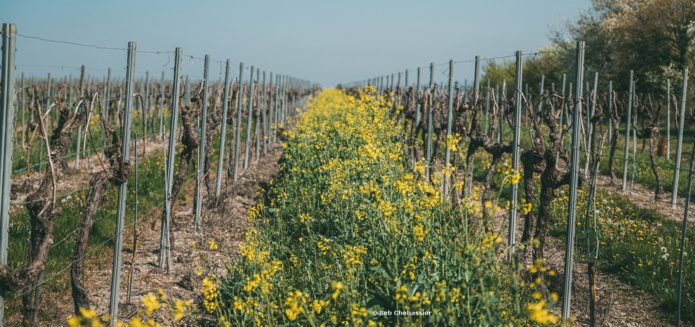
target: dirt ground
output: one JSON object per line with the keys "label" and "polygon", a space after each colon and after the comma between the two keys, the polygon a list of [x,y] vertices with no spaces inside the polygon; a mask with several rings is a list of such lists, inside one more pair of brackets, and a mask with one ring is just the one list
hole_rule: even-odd
{"label": "dirt ground", "polygon": [[[597,309],[598,326],[628,326],[668,326],[673,325],[673,321],[660,309],[658,300],[652,296],[636,290],[630,285],[623,281],[615,274],[597,270],[596,284],[598,300]],[[685,199],[678,198],[679,207],[672,208],[670,202],[670,193],[658,202],[653,202],[653,191],[641,184],[635,184],[632,193],[628,190],[620,191],[620,180],[617,186],[609,186],[609,176],[600,176],[598,183],[599,189],[615,191],[643,207],[655,210],[670,219],[682,220]],[[587,264],[580,260],[575,260],[573,267],[573,275],[571,309],[571,316],[575,318],[575,326],[589,326],[589,282],[587,274]],[[557,273],[553,278],[548,280],[548,290],[559,294],[559,303],[550,311],[560,317],[561,312],[562,292],[563,285],[565,264],[565,244],[562,239],[548,235],[544,252],[548,266]],[[495,213],[496,226],[503,224],[502,234],[506,235],[508,228],[508,213],[503,210]],[[523,234],[523,217],[518,216],[516,230],[517,240]],[[532,265],[530,252],[525,263],[528,268]]]}
{"label": "dirt ground", "polygon": [[[662,318],[663,314],[659,310],[657,301],[651,296],[638,293],[629,285],[621,280],[615,275],[598,270],[596,280],[600,311],[598,326],[665,326],[670,325],[669,321]],[[557,293],[559,297],[559,303],[549,311],[560,317],[563,294],[562,290],[564,277],[565,249],[563,241],[548,234],[544,251],[548,268],[557,272],[552,279],[546,280],[548,291]],[[573,268],[573,275],[571,308],[571,316],[575,318],[575,326],[588,326],[589,293],[588,289],[587,264],[576,259]],[[506,236],[508,229],[508,213],[504,210],[498,210],[495,214],[495,226],[502,226],[502,234]],[[516,234],[518,240],[521,236],[523,231],[523,220],[521,216],[517,219]],[[525,266],[529,267],[533,264],[530,252],[526,255]],[[506,243],[506,237],[503,238]]]}
{"label": "dirt ground", "polygon": [[[167,275],[167,269],[158,267],[158,257],[161,227],[160,218],[162,213],[161,208],[140,216],[141,222],[138,228],[139,240],[133,268],[134,279],[130,302],[128,296],[129,274],[133,260],[133,227],[124,229],[124,239],[123,260],[119,299],[119,321],[126,321],[143,308],[141,298],[149,293],[157,293],[160,287],[171,300],[192,300],[195,313],[177,325],[212,325],[202,305],[201,284],[204,276],[213,272],[218,276],[226,274],[226,265],[231,263],[231,255],[235,253],[248,227],[247,210],[256,203],[258,196],[256,192],[259,187],[264,187],[279,171],[277,161],[283,152],[279,142],[257,161],[251,161],[248,169],[241,172],[237,182],[223,183],[222,193],[216,206],[204,207],[198,233],[194,232],[193,198],[196,181],[190,180],[183,186],[177,206],[173,211],[173,240],[171,273]],[[112,251],[107,250],[98,257],[85,259],[85,284],[92,307],[100,314],[108,314],[113,255]],[[65,326],[67,320],[72,314],[72,300],[69,290],[60,296],[45,294],[41,310],[43,326]],[[98,161],[93,161],[90,169],[84,164],[78,175],[74,170],[60,182],[59,193],[88,186],[91,174],[99,170]],[[37,176],[33,174],[15,179],[16,187],[35,183]],[[69,270],[62,276],[50,282],[70,284]],[[18,193],[15,201],[20,202],[32,189],[28,189],[24,192]],[[211,251],[209,243],[212,239],[219,246]],[[147,147],[147,153],[155,150],[156,142]],[[203,268],[202,275],[196,274],[199,267]],[[159,316],[165,321],[171,317]],[[210,176],[213,186],[215,176]],[[207,196],[204,188],[203,199]]]}
{"label": "dirt ground", "polygon": [[[170,299],[192,300],[201,314],[194,315],[196,319],[204,319],[198,323],[206,324],[203,312],[201,286],[203,276],[210,272],[208,267],[218,276],[226,274],[225,265],[231,263],[230,255],[235,253],[248,227],[247,212],[257,201],[257,188],[266,183],[278,173],[277,161],[282,153],[279,144],[240,174],[238,181],[224,190],[215,208],[204,208],[198,233],[194,232],[193,212],[193,185],[188,186],[186,194],[180,203],[189,203],[175,209],[174,238],[171,273],[167,275],[167,269],[158,267],[158,257],[161,226],[158,218],[162,212],[157,212],[149,224],[143,225],[140,231],[138,250],[135,260],[131,302],[127,299],[128,273],[131,265],[132,247],[124,249],[120,294],[119,319],[126,320],[134,315],[142,306],[140,298],[150,292],[156,293],[160,287]],[[91,268],[86,274],[87,287],[90,291],[89,296],[98,312],[107,314],[109,302],[109,286],[111,282],[111,260],[107,260],[103,265]],[[211,251],[209,243],[213,239],[220,248]],[[196,271],[199,267],[203,267],[203,273],[200,277]]]}
{"label": "dirt ground", "polygon": [[[600,175],[597,180],[597,188],[614,192],[632,200],[632,203],[636,204],[642,208],[655,210],[665,217],[669,219],[682,222],[684,214],[685,202],[685,195],[681,194],[677,197],[676,206],[671,205],[672,190],[665,190],[658,201],[654,201],[654,188],[643,184],[635,183],[631,187],[631,183],[628,181],[626,190],[622,190],[621,179],[616,180],[612,186],[610,183],[610,176]],[[689,206],[691,213],[695,208],[695,204],[692,200]],[[695,216],[690,215],[688,221],[695,222]],[[679,183],[687,183],[687,180],[680,180]]]}

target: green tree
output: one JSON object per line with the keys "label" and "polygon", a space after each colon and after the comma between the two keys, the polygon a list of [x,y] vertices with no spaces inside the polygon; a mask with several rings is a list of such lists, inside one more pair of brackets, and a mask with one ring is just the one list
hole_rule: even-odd
{"label": "green tree", "polygon": [[505,61],[499,62],[492,60],[488,60],[482,68],[483,71],[483,75],[481,79],[481,86],[487,86],[488,82],[493,89],[499,86],[501,93],[503,83],[507,82],[507,89],[513,88],[515,77],[515,65],[514,61]]}
{"label": "green tree", "polygon": [[567,23],[564,29],[553,31],[551,38],[554,44],[565,50],[560,61],[567,65],[574,60],[575,39],[586,41],[585,64],[585,72],[589,77],[598,70],[603,81],[612,80],[619,89],[627,90],[629,71],[634,70],[636,75],[638,92],[647,92],[662,91],[667,77],[676,80],[683,67],[695,65],[695,2],[691,0],[592,0],[592,7],[581,14],[576,21]]}
{"label": "green tree", "polygon": [[537,53],[528,55],[523,63],[523,80],[524,84],[528,84],[530,92],[535,96],[539,93],[541,82],[544,76],[544,89],[550,91],[553,84],[555,84],[555,90],[559,92],[561,91],[562,76],[564,72],[563,65],[559,59],[559,55],[562,49],[554,46],[549,46],[539,50]]}
{"label": "green tree", "polygon": [[[550,90],[554,82],[557,91],[560,91],[562,78],[564,72],[560,56],[563,49],[555,46],[549,46],[539,50],[537,53],[529,54],[525,54],[525,58],[523,62],[523,83],[529,85],[529,90],[535,95],[539,94],[541,80],[545,75],[544,90]],[[515,82],[515,61],[506,60],[501,62],[489,61],[483,66],[483,76],[481,80],[481,85],[486,85],[489,80],[491,87],[502,86],[503,82],[507,82],[507,95],[510,96]]]}

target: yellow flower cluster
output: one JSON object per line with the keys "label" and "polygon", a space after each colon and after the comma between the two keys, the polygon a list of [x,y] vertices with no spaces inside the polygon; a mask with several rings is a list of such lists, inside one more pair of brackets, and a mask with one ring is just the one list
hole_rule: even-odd
{"label": "yellow flower cluster", "polygon": [[70,327],[86,327],[90,326],[97,327],[103,327],[107,326],[110,321],[110,317],[106,316],[100,318],[97,313],[94,309],[90,309],[80,308],[80,315],[69,318],[67,322]]}
{"label": "yellow flower cluster", "polygon": [[455,133],[455,135],[448,135],[446,140],[446,144],[447,148],[451,150],[452,152],[457,150],[457,145],[461,140],[459,133]]}
{"label": "yellow flower cluster", "polygon": [[362,256],[367,254],[367,248],[363,246],[352,246],[348,245],[342,253],[343,259],[348,267],[362,265],[363,263],[361,259]]}
{"label": "yellow flower cluster", "polygon": [[148,293],[147,295],[142,298],[143,305],[144,305],[146,309],[145,314],[150,315],[155,311],[159,310],[161,307],[161,305],[157,296],[152,293]]}
{"label": "yellow flower cluster", "polygon": [[499,237],[497,233],[486,233],[485,237],[483,238],[482,245],[484,247],[491,248],[496,244],[500,243],[503,241],[501,237]]}
{"label": "yellow flower cluster", "polygon": [[527,203],[525,198],[522,198],[521,201],[522,205],[520,208],[523,213],[524,214],[526,215],[530,213],[532,209],[533,204],[530,202]]}
{"label": "yellow flower cluster", "polygon": [[430,231],[429,229],[425,229],[422,225],[417,225],[413,227],[413,232],[415,239],[416,239],[421,242],[424,241],[425,237]]}
{"label": "yellow flower cluster", "polygon": [[305,313],[305,305],[308,301],[308,294],[303,294],[299,291],[291,291],[288,297],[285,302],[285,313],[290,321],[295,321],[299,314]]}
{"label": "yellow flower cluster", "polygon": [[174,319],[176,321],[178,321],[184,318],[186,311],[190,308],[192,304],[190,300],[180,301],[182,300],[176,300],[175,304]]}
{"label": "yellow flower cluster", "polygon": [[218,249],[218,244],[214,241],[216,240],[212,239],[208,242],[209,248],[210,250],[214,250],[213,251]]}
{"label": "yellow flower cluster", "polygon": [[330,302],[329,301],[321,300],[314,300],[311,305],[312,308],[316,314],[321,314],[322,309],[330,304]]}
{"label": "yellow flower cluster", "polygon": [[397,290],[396,292],[395,299],[400,303],[404,303],[404,302],[407,297],[407,288],[405,285],[401,285]]}
{"label": "yellow flower cluster", "polygon": [[377,147],[370,143],[367,143],[362,149],[362,153],[367,157],[369,157],[373,159],[377,159],[380,155],[380,153]]}
{"label": "yellow flower cluster", "polygon": [[531,303],[527,304],[527,309],[529,313],[530,318],[535,322],[542,324],[553,324],[557,323],[557,317],[549,312],[546,307],[546,300],[541,300],[535,303]]}
{"label": "yellow flower cluster", "polygon": [[210,277],[204,277],[202,284],[202,290],[204,298],[203,304],[208,312],[214,312],[219,305],[218,299],[219,295],[219,289],[216,284],[216,281],[214,276]]}
{"label": "yellow flower cluster", "polygon": [[337,299],[340,294],[341,291],[344,287],[342,282],[332,282],[331,285],[331,289],[335,290],[331,296],[334,300]]}
{"label": "yellow flower cluster", "polygon": [[415,163],[415,169],[420,175],[424,174],[426,169],[428,165],[427,161],[424,158],[419,161]]}
{"label": "yellow flower cluster", "polygon": [[[259,205],[247,213],[253,224],[239,248],[240,261],[228,265],[229,272],[224,280],[206,280],[205,298],[209,295],[222,306],[228,301],[229,307],[215,310],[222,325],[265,326],[289,325],[312,326],[328,325],[377,326],[387,323],[408,326],[431,325],[522,325],[531,321],[525,303],[513,303],[511,274],[514,270],[500,261],[503,252],[497,245],[502,238],[473,224],[467,215],[480,213],[483,209],[479,187],[459,205],[453,206],[442,198],[440,183],[455,170],[452,165],[432,170],[431,179],[424,175],[429,163],[421,161],[412,166],[404,156],[412,149],[405,149],[405,133],[388,96],[377,96],[370,86],[351,96],[340,90],[327,90],[311,100],[295,126],[286,130],[287,141],[279,163],[281,171],[269,190],[260,195]],[[395,322],[370,314],[372,310],[401,310],[431,312],[430,317],[402,316]],[[458,151],[460,136],[454,135],[445,141],[450,150]],[[273,262],[278,262],[278,274],[272,271]],[[484,207],[493,211],[496,206],[491,202]],[[458,181],[453,187],[462,189],[464,184]],[[383,299],[373,308],[374,299]]]}
{"label": "yellow flower cluster", "polygon": [[[173,321],[178,322],[184,319],[186,315],[192,311],[192,302],[189,300],[177,300],[172,303],[161,288],[156,294],[150,293],[141,298],[145,311],[139,310],[129,321],[125,322],[115,321],[116,327],[160,327],[164,326],[155,319],[155,313],[165,308],[170,308],[169,317],[173,318]],[[69,318],[67,322],[70,327],[107,327],[111,322],[111,317],[107,315],[99,316],[95,310],[91,309],[80,308],[80,314]]]}
{"label": "yellow flower cluster", "polygon": [[510,178],[509,184],[514,185],[518,184],[521,179],[521,175],[519,171],[518,170],[514,170],[512,169],[509,174],[504,178]]}
{"label": "yellow flower cluster", "polygon": [[301,214],[299,217],[299,219],[300,223],[304,224],[305,223],[311,219],[311,216],[308,214]]}
{"label": "yellow flower cluster", "polygon": [[391,216],[393,212],[393,208],[390,202],[386,201],[380,201],[378,205],[378,209],[382,212],[385,217],[387,217]]}
{"label": "yellow flower cluster", "polygon": [[331,248],[331,247],[328,243],[327,239],[323,238],[325,239],[323,241],[319,241],[317,242],[317,246],[323,255],[327,255],[326,254]]}
{"label": "yellow flower cluster", "polygon": [[249,222],[252,222],[259,217],[260,217],[260,214],[264,207],[262,202],[259,202],[258,204],[251,207],[247,212],[247,217]]}
{"label": "yellow flower cluster", "polygon": [[362,320],[368,316],[368,313],[365,307],[360,307],[360,305],[359,304],[353,303],[351,306],[351,317],[353,320],[354,324],[358,325],[362,324],[364,320]]}

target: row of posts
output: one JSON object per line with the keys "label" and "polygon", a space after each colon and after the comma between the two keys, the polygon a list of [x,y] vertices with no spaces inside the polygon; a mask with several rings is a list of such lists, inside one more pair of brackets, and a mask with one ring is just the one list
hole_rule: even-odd
{"label": "row of posts", "polygon": [[[631,127],[633,106],[636,100],[634,72],[630,70],[630,76],[625,139],[623,165],[622,191],[627,189],[629,156],[630,134],[633,134],[633,158],[636,151],[636,131]],[[580,139],[580,145],[584,143],[585,156],[584,171],[588,172],[590,150],[588,145],[592,143],[591,137],[594,126],[590,120],[596,110],[597,100],[598,73],[595,73],[590,109],[591,113],[586,115],[585,119],[588,132],[579,131],[586,136]],[[674,208],[677,203],[677,195],[681,166],[682,152],[683,128],[679,128],[674,171],[674,181],[671,194],[671,204]],[[394,88],[394,75],[377,77],[356,84],[361,86],[375,85],[379,93],[392,92],[400,87],[400,72],[398,82]],[[666,124],[666,158],[670,160],[671,114],[671,82],[667,79]],[[688,79],[688,67],[682,71],[682,92],[679,109],[679,127],[684,125]],[[428,162],[432,162],[431,152],[432,120],[431,111],[428,117],[427,129],[426,152],[425,156]],[[499,86],[496,92],[491,89],[488,82],[485,110],[485,134],[488,135],[490,97],[492,93],[499,94]],[[479,64],[480,58],[476,55],[474,84],[476,99],[479,93]],[[517,56],[516,69],[516,89],[521,90],[521,77],[523,65]],[[614,93],[611,80],[609,82],[608,102],[609,112],[612,111]],[[453,95],[452,83],[453,65],[451,60],[449,66],[449,73],[448,94]],[[415,126],[419,125],[422,115],[419,101],[416,107]],[[416,94],[420,94],[420,76],[421,68],[417,67],[417,73]],[[433,90],[434,63],[431,63],[429,88]],[[519,91],[514,94],[515,101],[518,105],[522,101],[523,93]],[[447,113],[447,137],[451,135],[450,122],[451,112]],[[444,181],[443,189],[446,194],[450,186],[448,176]],[[445,152],[445,164],[450,162],[450,155],[448,147]],[[560,119],[561,126],[567,108],[563,106]],[[562,92],[564,96],[565,88],[566,74],[563,74]],[[613,126],[609,123],[609,140],[613,135]],[[583,78],[582,85],[576,84],[575,90],[582,90]],[[543,78],[541,84],[541,96],[544,91]],[[634,182],[634,170],[630,188],[630,191]],[[408,69],[405,73],[407,86]],[[502,132],[502,128],[498,129],[499,136]],[[429,176],[429,167],[427,167],[427,176]],[[451,110],[451,103],[446,109]],[[507,94],[504,89],[501,94]],[[580,124],[581,129],[586,125]],[[453,100],[450,95],[449,102]]]}
{"label": "row of posts", "polygon": [[[248,169],[251,143],[256,142],[255,159],[259,159],[261,147],[264,153],[275,143],[282,124],[290,124],[298,113],[289,109],[305,105],[301,97],[309,94],[310,82],[283,75],[270,75],[270,81],[266,86],[264,73],[257,104],[254,100],[254,85],[261,84],[260,71],[251,66],[248,84],[246,135],[243,169]],[[2,74],[0,100],[0,158],[2,165],[0,176],[2,195],[0,199],[0,265],[7,265],[8,238],[14,126],[16,110],[15,99],[15,80],[16,28],[14,24],[3,24],[2,43]],[[176,153],[177,127],[179,111],[182,48],[175,48],[175,58],[168,148],[166,155],[164,218],[162,222],[159,263],[161,267],[167,266],[167,273],[171,272],[171,248],[169,230],[171,215],[172,191]],[[238,83],[239,89],[236,104],[237,115],[234,144],[227,144],[225,138],[230,98],[231,62],[227,59],[224,82],[221,136],[215,193],[216,198],[221,196],[221,182],[224,171],[224,154],[227,147],[233,148],[234,158],[233,179],[236,183],[239,176],[239,162],[243,96],[242,80],[245,66],[240,64]],[[128,183],[118,185],[118,197],[113,265],[109,312],[112,317],[117,317],[121,270],[123,241]],[[203,94],[198,129],[200,137],[197,159],[194,229],[198,231],[200,218],[202,214],[202,184],[206,146],[205,140],[208,111],[208,86],[210,56],[206,55],[204,61]],[[136,53],[136,42],[128,42],[124,105],[124,119],[122,131],[122,156],[129,159],[133,110],[134,77]],[[162,73],[161,94],[159,106],[159,137],[164,138],[164,73]],[[4,313],[5,290],[0,287],[0,327]],[[149,109],[149,72],[145,79],[145,106]],[[251,139],[253,121],[254,103],[258,114],[255,126],[255,140]],[[109,68],[106,86],[106,94],[110,93],[111,79]],[[83,66],[80,88],[84,87],[84,70]],[[76,165],[79,165],[79,149],[76,158]],[[108,97],[104,97],[104,103],[108,103]],[[266,101],[271,101],[272,105],[268,106]],[[292,96],[290,91],[297,93]],[[108,120],[108,114],[103,117]],[[78,130],[78,139],[81,134]]]}
{"label": "row of posts", "polygon": [[[570,176],[566,250],[565,257],[565,276],[563,290],[562,317],[566,322],[570,316],[570,307],[574,250],[574,241],[576,232],[577,206],[577,192],[579,185],[579,168],[581,143],[585,143],[585,173],[587,172],[591,154],[589,147],[593,125],[590,120],[596,108],[598,73],[594,73],[594,85],[590,108],[587,104],[586,125],[588,130],[585,134],[586,138],[582,140],[581,131],[583,126],[581,114],[583,101],[584,53],[585,41],[578,41],[576,49],[576,80],[573,99],[575,108],[572,113],[572,126],[579,126],[572,129],[570,155]],[[514,126],[512,148],[512,170],[519,172],[521,120],[523,97],[522,87],[523,75],[522,51],[516,51]],[[688,69],[684,67],[680,107],[678,137],[674,175],[674,182],[671,202],[672,206],[676,206],[679,176],[680,172],[688,77]],[[627,186],[627,169],[633,104],[635,100],[634,75],[631,70],[628,108],[622,186],[623,191]],[[515,240],[515,230],[517,214],[518,184],[513,184],[511,188],[511,199],[509,211],[508,258],[511,262],[513,257]],[[374,85],[379,93],[390,93],[400,89],[400,73],[398,73],[398,83],[394,85],[395,75],[372,78],[352,84],[356,86]],[[453,103],[454,94],[453,83],[454,61],[450,59],[448,74],[447,128],[446,133],[447,140],[452,137]],[[432,154],[433,110],[428,110],[425,157],[428,163],[425,176],[429,177],[430,164],[432,163]],[[479,91],[479,66],[480,58],[475,56],[474,96],[477,101]],[[667,153],[670,153],[670,101],[667,101]],[[488,82],[485,112],[486,116],[485,133],[487,134],[489,103],[489,97],[492,92]],[[444,156],[444,170],[450,170],[451,154],[447,145]],[[416,96],[421,95],[421,68],[417,67],[417,81],[415,87]],[[416,101],[415,126],[419,125],[422,118],[420,101]],[[432,92],[437,87],[433,84],[435,64],[431,62],[429,88]],[[449,174],[445,174],[443,185],[444,196],[448,194],[450,186]],[[612,108],[613,87],[609,82],[609,112]],[[562,90],[564,96],[566,75],[563,75]],[[562,108],[560,119],[561,126],[566,108]],[[667,83],[667,95],[671,93],[670,79]],[[406,78],[405,86],[408,87],[408,70],[405,74]],[[544,88],[541,80],[541,95]],[[498,131],[501,135],[501,125]],[[468,183],[468,188],[473,187]],[[507,94],[505,90],[501,94]],[[615,131],[616,137],[619,131]]]}

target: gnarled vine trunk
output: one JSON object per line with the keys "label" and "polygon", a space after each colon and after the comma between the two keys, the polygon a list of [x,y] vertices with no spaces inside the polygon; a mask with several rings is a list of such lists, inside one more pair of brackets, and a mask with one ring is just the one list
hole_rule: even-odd
{"label": "gnarled vine trunk", "polygon": [[[195,151],[199,145],[199,139],[197,131],[194,125],[195,118],[199,115],[200,111],[181,105],[181,117],[183,128],[183,133],[181,137],[181,142],[184,146],[182,151],[179,156],[180,158],[175,180],[173,183],[170,196],[170,210],[173,210],[177,201],[177,197],[183,185],[191,161],[195,155]],[[175,222],[172,214],[171,224],[169,224],[170,248],[173,249],[175,242],[172,226]],[[164,210],[162,217],[163,222],[166,218],[166,213]]]}
{"label": "gnarled vine trunk", "polygon": [[8,265],[0,265],[0,285],[6,290],[17,292],[25,292],[22,297],[23,307],[23,323],[27,326],[34,325],[38,317],[38,308],[40,304],[42,295],[42,284],[46,261],[53,242],[53,219],[61,214],[63,210],[55,204],[56,184],[59,178],[58,172],[69,147],[72,133],[77,124],[82,123],[83,115],[75,115],[67,108],[61,107],[60,102],[56,104],[60,111],[59,121],[49,140],[46,134],[46,128],[41,117],[36,117],[39,123],[38,127],[45,142],[50,148],[49,164],[36,192],[27,197],[25,206],[29,214],[31,229],[28,264],[22,268],[13,268]]}
{"label": "gnarled vine trunk", "polygon": [[80,315],[80,308],[90,308],[89,300],[84,285],[84,258],[89,238],[89,234],[98,208],[105,200],[107,189],[107,181],[115,186],[125,183],[131,174],[132,170],[129,162],[125,161],[122,155],[122,143],[120,143],[118,137],[114,131],[104,124],[105,138],[112,135],[112,144],[104,149],[104,153],[108,159],[109,164],[109,168],[96,173],[92,178],[90,185],[89,194],[87,195],[80,226],[76,238],[75,248],[73,256],[73,262],[71,266],[71,283],[74,311],[75,315]]}

